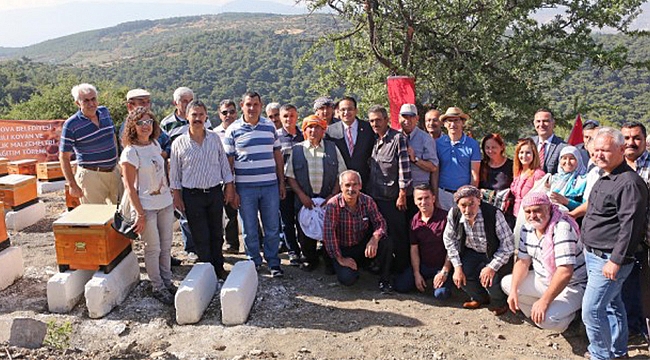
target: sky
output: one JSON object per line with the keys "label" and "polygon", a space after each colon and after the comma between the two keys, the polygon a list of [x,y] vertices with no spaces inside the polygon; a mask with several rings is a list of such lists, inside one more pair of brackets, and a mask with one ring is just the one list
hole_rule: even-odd
{"label": "sky", "polygon": [[304,8],[295,6],[295,0],[265,0],[260,4],[250,0],[91,0],[0,0],[0,47],[22,47],[55,38],[84,31],[109,27],[128,21],[218,13],[224,10],[248,12],[259,11],[279,13],[300,13],[305,12]]}

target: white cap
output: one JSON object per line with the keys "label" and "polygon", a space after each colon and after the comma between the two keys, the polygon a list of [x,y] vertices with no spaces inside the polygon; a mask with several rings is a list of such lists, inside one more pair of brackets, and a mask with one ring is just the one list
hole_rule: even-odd
{"label": "white cap", "polygon": [[147,91],[143,89],[137,88],[139,89],[133,89],[128,91],[126,95],[126,101],[130,100],[134,98],[145,97],[150,97],[150,93]]}
{"label": "white cap", "polygon": [[403,104],[400,109],[399,115],[415,116],[418,115],[417,107],[413,104]]}

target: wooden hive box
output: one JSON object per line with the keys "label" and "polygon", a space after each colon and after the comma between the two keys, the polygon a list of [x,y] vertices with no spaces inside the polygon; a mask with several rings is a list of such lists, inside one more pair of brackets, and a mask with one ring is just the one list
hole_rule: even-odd
{"label": "wooden hive box", "polygon": [[65,186],[65,194],[66,206],[68,210],[69,211],[70,211],[80,205],[80,198],[75,197],[71,196],[69,192],[69,187],[67,183]]}
{"label": "wooden hive box", "polygon": [[[1,251],[10,246],[10,243],[6,227],[4,212],[2,212],[0,218],[0,251]],[[2,202],[0,202],[0,208],[1,210],[4,206]]]}
{"label": "wooden hive box", "polygon": [[0,158],[0,176],[3,176],[8,174],[8,164],[9,160],[6,158]]}
{"label": "wooden hive box", "polygon": [[11,174],[34,175],[38,174],[37,173],[36,168],[37,160],[33,159],[25,159],[21,160],[10,161],[8,164],[8,173]]}
{"label": "wooden hive box", "polygon": [[81,204],[73,210],[65,214],[53,223],[53,228],[57,261],[60,271],[71,269],[102,270],[108,274],[131,250],[131,241],[114,230],[111,226],[116,209],[116,205],[92,204]]}
{"label": "wooden hive box", "polygon": [[31,175],[25,175],[12,174],[0,177],[0,201],[4,201],[4,208],[11,208],[16,210],[22,205],[28,204],[37,201],[37,188],[36,177]]}
{"label": "wooden hive box", "polygon": [[57,161],[53,161],[51,162],[43,162],[37,164],[37,176],[38,180],[45,181],[54,181],[64,179],[63,171],[59,162]]}

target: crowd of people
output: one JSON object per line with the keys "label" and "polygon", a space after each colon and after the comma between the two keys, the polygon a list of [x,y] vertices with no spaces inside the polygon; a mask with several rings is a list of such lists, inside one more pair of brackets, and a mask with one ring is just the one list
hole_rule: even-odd
{"label": "crowd of people", "polygon": [[[520,311],[539,327],[563,332],[576,317],[582,317],[589,341],[587,356],[593,359],[626,358],[628,339],[637,337],[647,342],[650,308],[650,278],[647,227],[650,165],[645,126],[637,121],[624,124],[619,131],[588,120],[583,126],[584,144],[573,147],[554,134],[555,121],[552,111],[543,107],[534,114],[531,124],[537,135],[517,141],[513,160],[506,155],[506,143],[499,134],[487,134],[480,143],[465,132],[469,115],[459,108],[427,109],[422,117],[416,104],[403,104],[399,111],[400,130],[393,129],[387,110],[379,105],[370,106],[363,121],[353,97],[315,99],[312,113],[298,124],[298,109],[290,104],[270,103],[264,109],[261,95],[247,91],[239,101],[240,117],[234,100],[226,99],[219,104],[220,124],[214,128],[208,118],[208,107],[186,86],[173,92],[174,112],[159,122],[150,108],[150,94],[141,88],[127,92],[128,117],[118,132],[107,109],[98,104],[96,87],[82,83],[71,90],[79,110],[63,124],[59,158],[72,196],[78,196],[82,203],[129,203],[144,247],[144,259],[154,298],[171,305],[176,288],[171,277],[171,267],[179,262],[171,254],[174,215],[179,221],[186,253],[190,259],[212,264],[219,280],[227,277],[223,254],[240,252],[238,229],[240,220],[244,251],[259,272],[266,271],[273,277],[283,277],[280,252],[288,252],[288,264],[310,272],[321,266],[342,284],[351,287],[365,270],[378,275],[378,289],[385,294],[417,290],[443,301],[451,296],[453,285],[467,294],[462,306],[471,310],[485,306],[496,315]],[[71,159],[78,161],[76,173],[72,172]]]}

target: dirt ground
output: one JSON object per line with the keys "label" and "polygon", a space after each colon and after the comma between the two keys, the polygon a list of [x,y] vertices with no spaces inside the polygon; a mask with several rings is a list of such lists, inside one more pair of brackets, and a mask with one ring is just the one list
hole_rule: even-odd
{"label": "dirt ground", "polygon": [[[90,319],[83,300],[69,315],[51,314],[47,310],[46,287],[48,279],[57,271],[52,223],[65,209],[63,192],[42,196],[48,210],[47,218],[18,233],[10,233],[11,243],[22,247],[25,265],[25,276],[0,293],[0,321],[18,317],[27,317],[54,323],[57,328],[71,323],[70,341],[58,341],[60,349],[46,346],[36,350],[19,349],[0,342],[0,359],[326,359],[581,359],[588,345],[581,321],[574,321],[569,329],[563,334],[540,330],[524,319],[523,315],[509,313],[497,318],[486,309],[466,310],[459,306],[465,298],[458,290],[450,300],[443,302],[435,301],[430,294],[405,294],[381,295],[377,289],[377,276],[364,272],[359,283],[349,288],[338,285],[334,276],[324,274],[322,267],[310,274],[285,265],[285,278],[274,279],[264,274],[260,275],[258,293],[248,321],[245,325],[229,327],[221,325],[219,296],[215,296],[198,324],[177,326],[173,307],[165,306],[152,297],[143,262],[142,247],[137,242],[134,247],[140,263],[142,281],[123,303],[102,319]],[[174,268],[174,280],[179,284],[193,266],[185,260],[182,266]],[[645,346],[631,346],[629,355],[634,359],[649,359],[650,355]],[[175,233],[173,254],[183,259],[180,233]],[[228,267],[245,256],[227,256]],[[289,265],[285,255],[282,264]]]}

